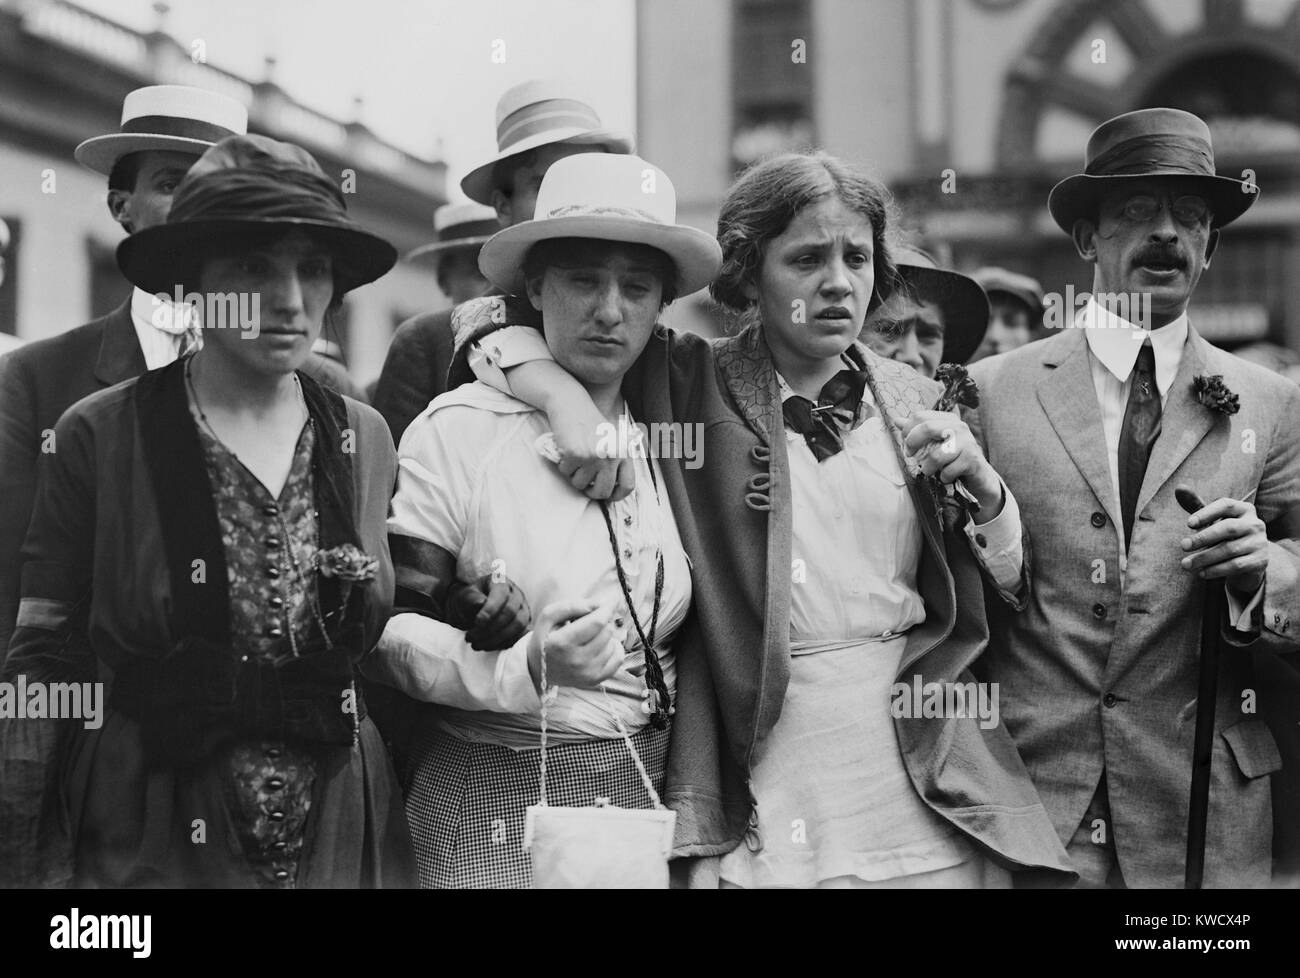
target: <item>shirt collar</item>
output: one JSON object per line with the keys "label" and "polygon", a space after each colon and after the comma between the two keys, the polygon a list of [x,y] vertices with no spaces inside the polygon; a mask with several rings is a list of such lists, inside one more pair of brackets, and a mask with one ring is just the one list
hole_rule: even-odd
{"label": "shirt collar", "polygon": [[1189,322],[1186,313],[1160,329],[1146,330],[1104,308],[1091,297],[1079,315],[1079,326],[1085,330],[1085,336],[1089,349],[1108,371],[1122,383],[1127,381],[1134,368],[1139,350],[1147,338],[1152,343],[1155,360],[1155,377],[1158,391],[1163,397],[1172,385],[1180,364],[1183,349],[1188,336]]}
{"label": "shirt collar", "polygon": [[131,299],[131,315],[136,326],[154,328],[173,335],[184,333],[194,320],[197,311],[188,303],[178,305],[168,300],[159,300],[152,294],[135,287]]}
{"label": "shirt collar", "polygon": [[[790,398],[798,395],[778,370],[772,370],[776,376],[782,404]],[[858,366],[845,354],[841,356],[841,365],[843,369],[858,370]],[[863,401],[868,403],[869,399],[870,385],[864,386]]]}

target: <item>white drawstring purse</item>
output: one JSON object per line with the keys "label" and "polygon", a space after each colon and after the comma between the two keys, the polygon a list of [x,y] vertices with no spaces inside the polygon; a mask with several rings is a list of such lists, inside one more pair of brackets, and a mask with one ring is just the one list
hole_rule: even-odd
{"label": "white drawstring purse", "polygon": [[[668,859],[671,853],[676,814],[663,806],[620,718],[613,716],[654,807],[650,809],[625,809],[610,804],[607,798],[595,798],[593,807],[563,807],[547,805],[546,759],[547,743],[547,695],[543,695],[541,711],[540,800],[526,810],[524,848],[530,851],[535,889],[667,889],[669,885]],[[542,689],[547,689],[544,652],[541,664]]]}

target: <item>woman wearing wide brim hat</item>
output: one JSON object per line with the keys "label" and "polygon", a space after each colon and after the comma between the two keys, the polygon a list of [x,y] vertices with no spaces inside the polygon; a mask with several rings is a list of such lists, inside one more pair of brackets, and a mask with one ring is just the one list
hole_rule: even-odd
{"label": "woman wearing wide brim hat", "polygon": [[[544,414],[481,383],[470,383],[438,397],[404,434],[390,531],[399,584],[490,573],[485,589],[526,595],[537,621],[526,634],[492,638],[470,618],[467,632],[416,614],[395,616],[379,647],[375,668],[384,679],[416,698],[438,704],[416,736],[407,806],[423,885],[437,887],[520,887],[534,882],[529,855],[523,849],[526,809],[539,798],[541,656],[546,656],[548,682],[560,687],[549,709],[546,794],[550,805],[587,807],[600,795],[618,807],[645,809],[662,789],[671,710],[677,693],[674,643],[691,605],[691,575],[664,485],[665,471],[653,451],[630,453],[639,491],[608,505],[591,500],[547,455],[551,438]],[[479,265],[492,283],[516,296],[475,299],[457,312],[470,318],[525,315],[542,328],[549,355],[590,394],[615,441],[637,435],[622,393],[622,379],[651,339],[663,304],[710,281],[720,268],[721,251],[709,234],[676,223],[674,186],[661,170],[636,157],[584,153],[554,162],[540,185],[535,219],[499,232],[482,248]],[[456,620],[446,609],[434,609],[443,621]]]}
{"label": "woman wearing wide brim hat", "polygon": [[0,757],[11,799],[1,837],[20,849],[6,865],[20,881],[101,886],[258,887],[267,888],[407,886],[414,882],[410,843],[395,777],[358,682],[357,665],[377,641],[392,604],[392,573],[384,527],[396,456],[380,416],[299,373],[329,307],[394,264],[393,248],[348,220],[341,194],[304,150],[261,137],[236,135],[213,146],[182,181],[166,225],[137,232],[118,249],[121,269],[140,289],[198,294],[207,338],[200,352],[78,402],[55,428],[60,450],[43,473],[29,535],[29,557],[44,572],[28,576],[6,671],[66,682],[112,669],[112,695],[95,730],[65,721],[0,722]]}
{"label": "woman wearing wide brim hat", "polygon": [[[926,377],[933,377],[940,363],[965,364],[974,355],[985,335],[989,318],[989,301],[980,286],[966,275],[939,267],[931,256],[917,248],[896,245],[895,260],[901,285],[887,301],[868,316],[860,339],[881,356],[909,363]],[[904,323],[917,317],[917,305],[933,305],[942,321],[933,325],[940,334],[930,338],[919,336],[916,325],[907,325],[900,336],[880,328],[885,323]]]}
{"label": "woman wearing wide brim hat", "polygon": [[508,294],[523,296],[526,292],[525,259],[533,245],[548,239],[577,238],[641,244],[659,250],[671,258],[677,270],[676,295],[686,295],[707,286],[714,277],[720,251],[717,241],[704,231],[675,223],[675,189],[665,173],[639,157],[626,155],[608,157],[586,154],[557,161],[548,172],[539,190],[533,220],[501,230],[486,243],[480,253],[480,267],[489,280]]}
{"label": "woman wearing wide brim hat", "polygon": [[933,302],[942,310],[945,321],[941,362],[963,364],[968,362],[980,345],[987,329],[989,314],[989,304],[985,293],[973,279],[959,272],[942,268],[926,253],[917,249],[900,248],[897,253],[898,269],[901,277],[913,295],[922,301]]}
{"label": "woman wearing wide brim hat", "polygon": [[185,292],[198,291],[198,256],[240,238],[260,239],[297,229],[330,251],[334,267],[334,304],[340,303],[346,293],[385,274],[396,263],[396,250],[385,240],[359,226],[348,216],[342,191],[329,180],[311,155],[299,147],[259,136],[231,137],[212,147],[195,163],[177,190],[167,222],[132,235],[120,243],[117,254],[121,272],[139,288],[154,293],[172,293],[180,285]]}
{"label": "woman wearing wide brim hat", "polygon": [[1069,235],[1078,219],[1097,219],[1097,209],[1102,196],[1133,181],[1156,179],[1174,181],[1183,192],[1204,197],[1212,213],[1211,228],[1218,229],[1230,224],[1251,207],[1260,194],[1253,183],[1216,174],[1210,129],[1202,119],[1182,110],[1162,107],[1133,111],[1108,120],[1093,131],[1086,147],[1084,171],[1061,180],[1050,192],[1048,206],[1053,219]]}

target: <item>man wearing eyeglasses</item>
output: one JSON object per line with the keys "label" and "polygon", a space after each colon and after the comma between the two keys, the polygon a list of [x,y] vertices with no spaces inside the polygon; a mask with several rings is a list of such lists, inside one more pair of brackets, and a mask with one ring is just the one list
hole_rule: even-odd
{"label": "man wearing eyeglasses", "polygon": [[[1183,886],[1197,693],[1200,622],[1207,582],[1226,585],[1228,611],[1220,626],[1224,650],[1218,682],[1204,886],[1268,886],[1271,869],[1271,774],[1281,766],[1276,742],[1259,714],[1260,690],[1253,653],[1276,656],[1300,648],[1300,545],[1294,517],[1300,509],[1300,388],[1206,343],[1188,321],[1187,306],[1220,243],[1220,230],[1248,210],[1258,194],[1253,184],[1215,175],[1209,128],[1195,115],[1162,107],[1129,113],[1102,124],[1088,140],[1085,171],[1059,183],[1048,198],[1051,215],[1094,269],[1093,297],[1054,337],[972,365],[982,399],[969,421],[1018,502],[1031,548],[1029,596],[1021,613],[991,602],[988,677],[999,684],[1003,715],[1084,886]],[[1209,502],[1190,518],[1174,498],[1184,485]]]}

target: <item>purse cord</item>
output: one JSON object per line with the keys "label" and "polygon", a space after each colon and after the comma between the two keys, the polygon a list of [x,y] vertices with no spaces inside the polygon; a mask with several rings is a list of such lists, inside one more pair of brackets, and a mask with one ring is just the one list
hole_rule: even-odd
{"label": "purse cord", "polygon": [[[642,645],[646,671],[645,678],[647,690],[654,694],[655,704],[650,714],[650,723],[658,730],[667,729],[671,706],[667,687],[654,645],[659,618],[664,579],[664,562],[662,546],[658,547],[652,616],[648,637],[638,616],[624,569],[620,560],[617,537],[607,502],[601,501],[601,508],[607,527],[618,580],[631,618]],[[658,487],[653,464],[649,464],[649,469],[658,504]]]}
{"label": "purse cord", "polygon": [[[652,644],[658,623],[664,578],[664,564],[662,548],[658,549],[654,600],[649,641],[641,625],[619,557],[616,536],[607,503],[602,502],[601,507],[608,529],[616,569],[629,612],[643,646],[647,669],[647,683],[654,683],[656,695],[666,705],[669,701],[662,670]],[[540,654],[541,705],[540,788],[539,806],[548,807],[546,779],[548,734],[548,702],[551,696],[547,678],[547,659],[545,641]],[[605,685],[600,683],[601,693],[611,706],[610,714],[632,757],[634,764],[655,808],[660,810],[665,808],[621,719],[614,709]],[[666,707],[658,707],[651,716],[651,724],[657,729],[666,729],[668,713]],[[653,463],[648,465],[658,501],[658,488]]]}
{"label": "purse cord", "polygon": [[[547,681],[546,656],[545,642],[543,644],[540,659],[540,673],[542,692],[540,699],[541,707],[540,792],[539,807],[548,807],[546,774],[547,766],[548,724],[548,702],[551,697]],[[653,808],[659,810],[665,809],[623,722],[614,709],[605,685],[601,683],[600,688],[606,700],[610,702],[610,715],[614,722],[628,749],[638,773],[652,801]]]}

